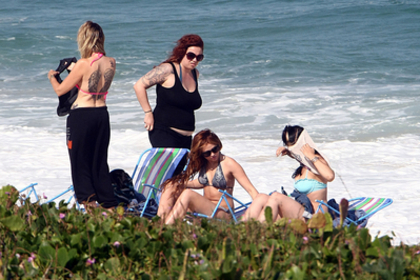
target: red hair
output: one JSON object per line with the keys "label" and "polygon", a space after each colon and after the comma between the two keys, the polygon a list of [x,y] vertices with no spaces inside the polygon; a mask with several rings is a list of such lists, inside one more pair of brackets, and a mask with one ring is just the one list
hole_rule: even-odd
{"label": "red hair", "polygon": [[174,62],[180,63],[183,58],[185,55],[188,48],[193,46],[198,47],[200,47],[203,51],[204,49],[204,45],[203,41],[199,35],[193,34],[187,34],[180,38],[177,42],[177,44],[172,51],[172,52],[168,58],[168,59],[161,63]]}

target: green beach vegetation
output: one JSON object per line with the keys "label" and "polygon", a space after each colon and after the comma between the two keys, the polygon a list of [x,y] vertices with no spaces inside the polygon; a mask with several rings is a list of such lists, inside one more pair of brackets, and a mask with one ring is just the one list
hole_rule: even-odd
{"label": "green beach vegetation", "polygon": [[[111,213],[98,208],[87,214],[70,207],[64,202],[44,204],[25,202],[18,207],[19,193],[13,186],[5,186],[0,191],[0,279],[420,279],[420,245],[408,246],[403,244],[391,246],[391,237],[385,236],[372,238],[368,229],[354,226],[337,229],[333,228],[331,216],[318,214],[306,223],[299,220],[281,220],[275,223],[250,222],[237,224],[214,220],[195,219],[190,222],[180,222],[168,227],[157,217],[151,220],[125,214],[122,207]],[[269,209],[265,214],[270,221],[271,214]]]}

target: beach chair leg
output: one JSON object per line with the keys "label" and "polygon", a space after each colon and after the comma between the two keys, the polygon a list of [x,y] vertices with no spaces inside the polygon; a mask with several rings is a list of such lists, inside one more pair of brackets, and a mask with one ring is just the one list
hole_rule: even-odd
{"label": "beach chair leg", "polygon": [[20,196],[22,199],[22,203],[24,204],[26,200],[27,199],[29,198],[32,193],[34,193],[35,199],[36,201],[34,202],[38,202],[39,200],[38,195],[37,195],[35,187],[38,183],[33,183],[31,184],[19,191],[19,193],[21,193],[29,189],[31,189],[26,197],[26,198],[24,198]]}

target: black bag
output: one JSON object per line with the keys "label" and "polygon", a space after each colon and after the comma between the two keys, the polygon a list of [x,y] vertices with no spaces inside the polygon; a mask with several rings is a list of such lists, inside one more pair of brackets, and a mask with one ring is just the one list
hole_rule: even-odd
{"label": "black bag", "polygon": [[111,170],[110,175],[111,183],[114,189],[114,194],[119,204],[123,204],[125,206],[129,205],[135,198],[139,202],[145,201],[146,199],[143,195],[135,191],[133,186],[132,179],[124,170],[120,169],[116,169],[112,171]]}
{"label": "black bag", "polygon": [[[57,115],[60,116],[66,116],[70,111],[71,106],[77,98],[78,92],[78,91],[77,87],[72,88],[70,91],[63,95],[58,97],[59,99],[59,104],[57,108]],[[67,58],[60,60],[60,63],[56,70],[56,71],[60,72],[59,73],[55,75],[55,77],[59,83],[62,83],[62,79],[59,75],[73,62],[76,64],[77,60],[74,56],[73,58]],[[70,72],[69,70],[66,71]]]}
{"label": "black bag", "polygon": [[[110,175],[111,183],[114,189],[114,194],[117,200],[118,204],[126,207],[126,213],[131,214],[140,215],[144,207],[146,197],[142,194],[135,191],[133,184],[132,179],[124,170],[120,169],[116,169],[112,171],[111,170]],[[153,199],[150,199],[147,206],[145,211],[146,217],[152,217],[157,214],[158,206],[157,202]]]}

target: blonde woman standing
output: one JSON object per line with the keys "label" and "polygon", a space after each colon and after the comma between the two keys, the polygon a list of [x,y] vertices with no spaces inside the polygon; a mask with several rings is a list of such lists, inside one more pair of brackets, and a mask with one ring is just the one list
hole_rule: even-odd
{"label": "blonde woman standing", "polygon": [[105,208],[109,208],[117,206],[109,176],[109,169],[107,161],[107,155],[110,138],[110,127],[109,116],[106,105],[106,98],[116,70],[116,63],[114,58],[106,56],[104,45],[105,37],[101,27],[96,23],[87,20],[80,28],[77,37],[78,47],[82,58],[74,64],[68,66],[71,71],[65,80],[60,84],[54,76],[59,73],[51,69],[48,74],[48,78],[54,90],[58,96],[62,96],[76,86],[79,90],[77,98],[71,107],[70,113],[67,119],[67,143],[70,159],[73,184],[78,202],[86,205],[96,205],[96,202]]}

